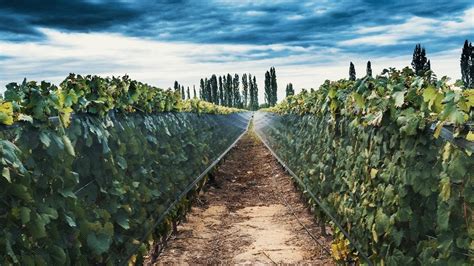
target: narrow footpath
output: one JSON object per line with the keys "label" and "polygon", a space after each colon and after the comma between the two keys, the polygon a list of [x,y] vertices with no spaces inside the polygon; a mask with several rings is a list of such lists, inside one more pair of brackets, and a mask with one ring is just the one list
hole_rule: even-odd
{"label": "narrow footpath", "polygon": [[[157,261],[149,263],[154,265],[175,264],[276,264],[285,263],[294,264],[333,265],[334,263],[330,256],[325,250],[330,250],[331,236],[322,236],[320,228],[300,197],[300,193],[294,186],[289,176],[254,133],[250,130],[226,157],[215,173],[217,184],[209,187],[206,193],[200,195],[186,221],[178,227],[178,234],[172,237],[168,245],[158,257]],[[324,247],[323,249],[305,230],[302,223]],[[330,229],[326,228],[329,235]]]}

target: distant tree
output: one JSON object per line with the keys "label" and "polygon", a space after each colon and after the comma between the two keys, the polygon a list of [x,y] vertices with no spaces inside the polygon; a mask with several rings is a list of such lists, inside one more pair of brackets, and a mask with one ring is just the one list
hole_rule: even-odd
{"label": "distant tree", "polygon": [[264,89],[264,99],[265,103],[269,106],[271,106],[272,100],[272,95],[271,78],[269,70],[268,72],[267,70],[265,74]]}
{"label": "distant tree", "polygon": [[356,73],[354,64],[351,62],[350,61],[349,76],[349,80],[354,81],[356,80]]}
{"label": "distant tree", "polygon": [[253,80],[253,85],[254,89],[253,87],[254,95],[253,106],[252,110],[258,110],[259,106],[258,95],[258,86],[256,81],[256,77],[254,75]]}
{"label": "distant tree", "polygon": [[237,74],[234,75],[233,84],[233,106],[238,108],[242,108],[241,103],[240,86],[240,82],[239,75]]}
{"label": "distant tree", "polygon": [[210,80],[211,93],[212,95],[211,100],[215,105],[219,104],[218,86],[218,84],[217,80],[216,75],[212,75],[211,79]]}
{"label": "distant tree", "polygon": [[472,70],[474,63],[474,55],[473,57],[474,52],[472,44],[467,40],[465,40],[464,45],[462,49],[461,60],[460,64],[461,66],[461,79],[464,84],[464,87],[469,88],[474,87],[474,71],[472,71]]}
{"label": "distant tree", "polygon": [[190,89],[188,85],[187,90],[187,98],[190,99],[191,99],[190,94]]}
{"label": "distant tree", "polygon": [[248,108],[248,82],[247,75],[245,72],[242,76],[242,85],[243,89],[242,93],[243,99],[243,106],[244,108]]}
{"label": "distant tree", "polygon": [[180,86],[178,82],[176,80],[174,83],[174,89],[175,93],[177,90],[179,93],[180,87]]}
{"label": "distant tree", "polygon": [[428,60],[423,69],[423,72],[426,73],[426,72],[431,70],[430,60]]}
{"label": "distant tree", "polygon": [[212,103],[213,101],[211,82],[211,79],[206,79],[207,83],[206,82],[206,87],[207,101]]}
{"label": "distant tree", "polygon": [[286,89],[286,97],[293,95],[294,95],[295,91],[294,93],[293,85],[294,84],[291,83],[287,84]]}
{"label": "distant tree", "polygon": [[427,60],[425,48],[421,47],[421,44],[417,44],[414,50],[413,55],[412,63],[411,64],[417,76],[418,75],[423,75],[423,74],[426,70],[428,68],[427,63],[428,65],[428,60]]}
{"label": "distant tree", "polygon": [[471,53],[470,52],[469,63],[469,88],[474,88],[474,48],[471,42],[469,45],[469,49]]}
{"label": "distant tree", "polygon": [[366,75],[368,77],[372,77],[372,73],[371,62],[369,61],[367,62]]}
{"label": "distant tree", "polygon": [[181,97],[183,101],[185,98],[185,89],[184,85],[182,86],[181,87]]}
{"label": "distant tree", "polygon": [[201,101],[202,100],[206,100],[204,99],[205,95],[205,83],[203,79],[201,77],[200,82],[200,90],[199,92]]}
{"label": "distant tree", "polygon": [[194,84],[193,87],[193,91],[194,97],[192,98],[197,98],[196,89]]}
{"label": "distant tree", "polygon": [[224,100],[223,83],[222,76],[219,76],[219,103],[220,105],[224,105]]}
{"label": "distant tree", "polygon": [[253,110],[252,108],[254,104],[254,99],[253,94],[254,96],[254,90],[252,76],[251,74],[248,75],[249,87],[249,104],[248,106],[249,110]]}
{"label": "distant tree", "polygon": [[271,90],[271,106],[272,106],[276,105],[277,101],[277,85],[276,72],[275,67],[272,67],[270,70],[270,74],[271,80],[270,78]]}
{"label": "distant tree", "polygon": [[233,105],[233,83],[232,76],[228,73],[226,77],[225,76],[224,88],[224,92],[225,106],[232,107]]}

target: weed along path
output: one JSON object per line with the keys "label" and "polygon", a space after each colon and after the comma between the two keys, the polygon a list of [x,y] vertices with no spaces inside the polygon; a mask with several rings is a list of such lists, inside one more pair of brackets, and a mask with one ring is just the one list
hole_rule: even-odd
{"label": "weed along path", "polygon": [[[257,264],[300,263],[322,265],[334,264],[329,254],[331,237],[322,236],[320,228],[301,199],[290,178],[254,133],[250,131],[240,141],[215,172],[216,184],[208,187],[207,192],[201,195],[188,215],[187,220],[178,227],[178,233],[169,240],[168,245],[153,264]],[[320,245],[311,237],[308,231],[319,241]]]}

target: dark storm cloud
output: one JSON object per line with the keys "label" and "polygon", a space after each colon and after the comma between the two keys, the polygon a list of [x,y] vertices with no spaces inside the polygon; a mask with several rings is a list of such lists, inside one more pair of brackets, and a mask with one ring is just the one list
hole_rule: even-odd
{"label": "dark storm cloud", "polygon": [[[257,44],[261,45],[280,44],[310,48],[315,47],[321,48],[338,46],[338,42],[360,37],[355,31],[360,28],[402,23],[408,18],[415,16],[439,19],[448,19],[460,14],[473,5],[468,1],[344,1],[337,3],[330,1],[197,1],[188,0],[174,1],[169,0],[155,1],[65,1],[12,1],[0,0],[0,38],[13,41],[33,40],[43,38],[37,27],[53,28],[66,31],[87,32],[119,32],[124,35],[169,41],[184,41],[198,43],[239,44]],[[395,55],[409,51],[418,40],[408,38],[409,42],[374,48],[370,45],[360,45],[348,47],[340,46],[343,50],[358,53]],[[455,38],[445,38],[442,45],[432,45],[432,53],[457,46],[467,36],[459,36]],[[294,55],[294,51],[271,51],[266,54],[261,54],[261,58],[275,57]],[[436,43],[440,39],[426,38],[427,44]],[[250,59],[255,59],[247,56],[241,56]]]}

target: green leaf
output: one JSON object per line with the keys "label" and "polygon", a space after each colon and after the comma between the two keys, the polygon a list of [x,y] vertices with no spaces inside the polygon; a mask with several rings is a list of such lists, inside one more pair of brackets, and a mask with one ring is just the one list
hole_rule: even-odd
{"label": "green leaf", "polygon": [[125,214],[119,213],[116,218],[117,225],[118,223],[122,228],[127,230],[130,229],[129,220],[127,216]]}
{"label": "green leaf", "polygon": [[449,219],[451,210],[450,209],[448,204],[446,203],[441,203],[438,205],[437,214],[437,221],[438,227],[441,231],[445,231],[449,229]]}
{"label": "green leaf", "polygon": [[21,207],[20,210],[20,215],[22,223],[23,224],[27,224],[30,220],[30,216],[31,210],[29,208],[25,207]]}
{"label": "green leaf", "polygon": [[40,140],[43,145],[48,148],[50,146],[51,142],[51,140],[48,135],[44,132],[40,132],[39,137]]}
{"label": "green leaf", "polygon": [[29,223],[28,224],[28,228],[30,233],[34,238],[38,239],[43,238],[47,236],[45,226],[46,226],[45,222],[41,216],[39,215],[35,215],[34,219]]}
{"label": "green leaf", "polygon": [[65,216],[66,221],[70,227],[75,227],[77,226],[75,220],[70,216],[65,214],[64,216]]}
{"label": "green leaf", "polygon": [[64,145],[66,149],[67,153],[74,157],[75,156],[75,152],[72,144],[69,138],[65,135],[63,135],[62,138]]}
{"label": "green leaf", "polygon": [[108,251],[109,248],[111,243],[111,239],[107,235],[102,233],[98,233],[97,235],[93,232],[92,232],[88,234],[87,239],[87,244],[88,246],[95,254],[100,255]]}
{"label": "green leaf", "polygon": [[9,233],[6,233],[5,242],[6,248],[6,252],[8,256],[12,259],[14,263],[18,264],[19,262],[17,257],[12,248],[10,240],[11,238],[11,233],[7,232]]}
{"label": "green leaf", "polygon": [[53,245],[49,250],[49,254],[52,259],[52,260],[54,263],[54,265],[65,265],[67,261],[67,259],[65,251],[60,247],[56,245]]}
{"label": "green leaf", "polygon": [[384,213],[382,209],[378,209],[375,217],[375,221],[376,229],[379,234],[387,231],[388,229],[390,220],[388,216]]}
{"label": "green leaf", "polygon": [[449,177],[446,174],[440,181],[440,192],[441,190],[440,196],[442,200],[446,202],[450,197],[451,191],[451,185]]}
{"label": "green leaf", "polygon": [[10,187],[9,191],[12,195],[17,197],[23,200],[28,202],[32,201],[32,198],[28,191],[28,189],[26,186],[19,184],[14,184]]}
{"label": "green leaf", "polygon": [[2,170],[2,175],[10,184],[11,182],[10,172],[9,168],[4,166]]}
{"label": "green leaf", "polygon": [[393,93],[392,97],[394,98],[395,102],[395,106],[397,107],[401,107],[404,103],[404,98],[405,92],[403,91],[400,91]]}

